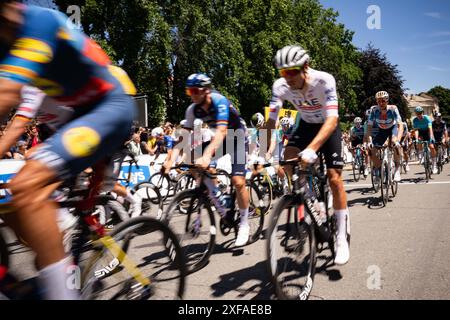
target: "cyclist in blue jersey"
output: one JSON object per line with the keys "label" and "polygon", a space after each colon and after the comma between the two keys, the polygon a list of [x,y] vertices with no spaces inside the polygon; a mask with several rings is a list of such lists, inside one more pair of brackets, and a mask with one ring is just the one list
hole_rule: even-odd
{"label": "cyclist in blue jersey", "polygon": [[[414,117],[412,122],[413,124],[413,129],[415,129],[414,138],[415,143],[419,138],[423,141],[428,141],[432,159],[432,170],[433,174],[437,174],[436,155],[436,150],[434,145],[435,141],[432,126],[432,121],[430,117],[424,114],[424,110],[420,105],[415,108],[416,117]],[[422,152],[424,146],[419,146],[419,151]]]}
{"label": "cyclist in blue jersey", "polygon": [[71,264],[71,259],[65,255],[61,234],[56,223],[57,204],[50,197],[61,181],[73,176],[103,159],[122,145],[129,135],[135,110],[133,99],[125,94],[121,80],[110,71],[111,62],[102,49],[92,40],[74,28],[68,26],[68,18],[57,11],[26,5],[13,1],[0,1],[0,116],[5,116],[14,107],[20,104],[20,93],[23,85],[31,85],[39,88],[58,103],[74,109],[74,116],[49,139],[37,147],[28,157],[24,166],[11,181],[12,203],[16,213],[5,218],[18,235],[24,239],[36,254],[36,263],[39,270],[38,278],[42,288],[44,297],[48,299],[75,299],[79,296],[77,290],[68,288],[66,271]]}
{"label": "cyclist in blue jersey", "polygon": [[[372,107],[369,120],[368,119],[367,131],[365,134],[365,142],[372,141],[372,127],[376,124],[378,128],[378,134],[373,138],[373,146],[383,146],[390,136],[395,151],[394,156],[395,169],[394,176],[394,180],[398,182],[401,181],[400,162],[400,158],[402,150],[400,142],[403,132],[403,122],[399,112],[397,106],[393,105],[388,105],[389,99],[389,94],[385,91],[378,91],[375,96],[378,105]],[[378,150],[371,146],[370,148],[372,162],[375,169],[379,169],[381,166],[381,162],[378,156],[377,157]]]}
{"label": "cyclist in blue jersey", "polygon": [[365,130],[364,126],[360,125],[362,124],[362,120],[359,116],[354,119],[354,125],[350,130],[350,137],[352,149],[353,150],[351,150],[353,158],[355,155],[355,151],[354,151],[357,146],[361,146],[365,155],[365,161],[364,176],[367,177],[369,173],[368,171],[369,165],[369,157],[368,159],[366,148],[362,146],[364,138]]}
{"label": "cyclist in blue jersey", "polygon": [[[205,143],[194,151],[194,158],[198,153],[203,155],[194,160],[196,164],[205,169],[210,165],[212,159],[222,156],[230,153],[232,162],[232,182],[236,189],[238,204],[240,211],[240,224],[235,244],[237,246],[244,246],[248,241],[250,228],[248,223],[249,205],[249,196],[246,186],[245,175],[246,159],[246,155],[248,151],[247,130],[244,120],[240,116],[229,100],[218,92],[212,89],[211,80],[206,74],[197,73],[189,76],[186,82],[186,94],[191,97],[192,103],[186,111],[185,118],[186,120],[185,129],[191,130],[194,129],[194,123],[195,119],[200,119],[212,129],[215,129],[215,134],[211,141]],[[170,158],[167,159],[163,167],[163,172],[169,172],[170,168],[178,156],[179,152],[183,145],[179,143],[174,149]],[[219,149],[223,149],[223,154],[217,154]]]}

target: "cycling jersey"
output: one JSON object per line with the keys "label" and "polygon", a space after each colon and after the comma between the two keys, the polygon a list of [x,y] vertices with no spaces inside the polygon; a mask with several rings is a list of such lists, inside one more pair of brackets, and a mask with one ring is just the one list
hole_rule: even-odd
{"label": "cycling jersey", "polygon": [[70,120],[73,115],[73,109],[69,107],[59,105],[53,100],[40,90],[34,87],[24,86],[21,91],[22,102],[18,107],[15,116],[18,117],[23,118],[28,121],[35,118],[41,124],[45,124],[53,131],[55,131]]}
{"label": "cycling jersey", "polygon": [[120,80],[113,76],[109,70],[110,60],[100,47],[91,39],[74,28],[69,28],[66,16],[59,12],[34,6],[21,5],[23,13],[23,24],[20,28],[14,42],[5,57],[0,60],[0,78],[6,78],[24,84],[28,84],[39,88],[60,104],[75,107],[91,105],[109,93],[124,93]]}
{"label": "cycling jersey", "polygon": [[299,112],[301,120],[307,123],[313,123],[320,124],[325,122],[326,118],[331,117],[338,117],[338,100],[336,90],[336,85],[334,77],[330,74],[309,68],[308,71],[308,79],[307,90],[305,94],[300,90],[290,88],[284,77],[276,80],[272,89],[272,97],[269,108],[270,108],[269,118],[277,121],[279,111],[283,104],[283,101],[290,101]]}
{"label": "cycling jersey", "polygon": [[368,125],[373,125],[375,122],[380,129],[389,129],[398,124],[402,122],[402,120],[399,112],[397,106],[393,105],[388,105],[386,110],[387,111],[383,113],[379,105],[371,107],[371,113],[368,121]]}
{"label": "cycling jersey", "polygon": [[436,120],[432,122],[433,134],[437,142],[438,141],[442,141],[443,136],[447,129],[446,123],[443,121],[442,120],[438,122]]}
{"label": "cycling jersey", "polygon": [[351,128],[351,135],[354,139],[359,140],[363,140],[365,131],[364,126],[360,126],[359,128],[355,126]]}
{"label": "cycling jersey", "polygon": [[135,103],[124,91],[124,84],[109,71],[110,59],[95,42],[76,29],[67,26],[68,17],[58,11],[32,6],[20,5],[21,15],[21,24],[10,48],[0,48],[0,52],[5,52],[0,61],[0,77],[22,84],[37,87],[59,104],[74,108],[73,118],[68,122],[29,157],[44,164],[54,171],[59,179],[63,180],[78,173],[114,152],[128,138],[135,111]]}
{"label": "cycling jersey", "polygon": [[427,130],[430,128],[432,128],[432,121],[430,117],[426,115],[425,115],[421,118],[423,119],[419,119],[418,117],[415,117],[413,120],[413,127],[414,129],[423,130]]}
{"label": "cycling jersey", "polygon": [[185,128],[189,129],[193,128],[195,119],[200,119],[207,123],[210,128],[214,129],[220,126],[227,126],[228,129],[242,129],[246,130],[246,126],[244,121],[240,116],[238,112],[227,98],[214,90],[211,94],[211,104],[207,111],[200,106],[195,104],[191,104],[186,111],[185,116],[186,121]]}

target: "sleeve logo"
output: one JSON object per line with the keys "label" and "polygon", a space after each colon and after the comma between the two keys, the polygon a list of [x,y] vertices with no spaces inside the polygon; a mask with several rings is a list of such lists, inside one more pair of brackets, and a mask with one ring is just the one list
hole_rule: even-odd
{"label": "sleeve logo", "polygon": [[53,56],[53,52],[50,46],[46,43],[42,41],[30,38],[20,38],[15,42],[11,51],[11,55],[27,60],[39,63],[48,63],[52,60]]}

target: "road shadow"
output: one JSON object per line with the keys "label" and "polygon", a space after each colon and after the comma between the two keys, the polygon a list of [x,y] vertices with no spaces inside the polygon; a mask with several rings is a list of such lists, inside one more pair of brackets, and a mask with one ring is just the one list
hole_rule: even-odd
{"label": "road shadow", "polygon": [[333,282],[341,280],[343,277],[341,273],[337,268],[336,270],[337,267],[334,263],[333,258],[330,256],[322,253],[317,256],[317,259],[316,274],[322,274],[328,277],[328,280]]}
{"label": "road shadow", "polygon": [[[267,261],[261,261],[252,266],[226,274],[220,275],[220,280],[210,286],[213,290],[212,296],[217,297],[221,297],[231,291],[239,291],[238,298],[244,299],[251,294],[257,294],[250,298],[252,300],[265,300],[274,299],[273,287],[270,281],[269,274],[267,270]],[[245,284],[250,281],[258,283],[253,284],[249,287],[245,286]]]}
{"label": "road shadow", "polygon": [[425,177],[419,177],[417,178],[402,178],[400,185],[403,183],[409,183],[422,184],[426,184],[426,180]]}
{"label": "road shadow", "polygon": [[347,204],[349,208],[358,205],[367,206],[369,210],[370,209],[376,210],[384,208],[381,198],[379,195],[374,195],[370,197],[364,197],[351,200],[347,200]]}
{"label": "road shadow", "polygon": [[362,195],[370,194],[374,194],[375,193],[372,187],[362,187],[360,188],[354,188],[346,190],[346,193],[350,193],[349,194],[357,192],[361,194]]}

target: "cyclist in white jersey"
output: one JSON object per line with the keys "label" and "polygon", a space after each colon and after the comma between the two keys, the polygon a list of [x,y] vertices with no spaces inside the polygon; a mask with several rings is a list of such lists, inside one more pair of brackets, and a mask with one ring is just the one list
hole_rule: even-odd
{"label": "cyclist in white jersey", "polygon": [[[327,174],[333,196],[333,205],[337,220],[337,235],[335,263],[341,265],[347,263],[350,257],[349,246],[350,225],[346,194],[341,176],[343,165],[341,140],[342,136],[339,126],[338,101],[336,90],[336,85],[334,77],[328,73],[315,70],[309,67],[309,56],[304,49],[299,46],[286,46],[277,52],[274,63],[282,76],[273,83],[272,99],[270,103],[270,115],[267,124],[268,131],[274,129],[279,111],[285,101],[290,101],[300,113],[301,121],[293,133],[285,149],[284,158],[289,159],[296,158],[300,151],[302,162],[313,163],[317,160],[317,152],[320,151],[324,153],[327,169]],[[288,173],[292,175],[292,168],[286,167]]]}
{"label": "cyclist in white jersey", "polygon": [[62,106],[58,104],[39,89],[29,86],[24,86],[21,90],[21,103],[17,108],[16,112],[11,122],[8,126],[4,135],[0,141],[0,156],[1,158],[26,130],[27,127],[33,119],[36,119],[38,123],[43,124],[48,128],[48,130],[53,132],[69,121],[73,114],[73,108]]}

